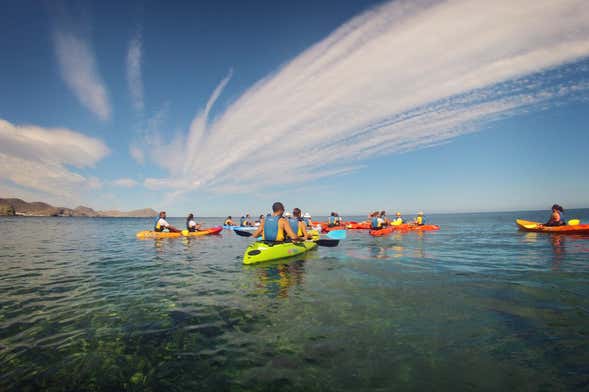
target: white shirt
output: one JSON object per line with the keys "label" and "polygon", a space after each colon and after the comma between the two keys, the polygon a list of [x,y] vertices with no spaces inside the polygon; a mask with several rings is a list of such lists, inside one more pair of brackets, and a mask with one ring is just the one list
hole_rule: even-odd
{"label": "white shirt", "polygon": [[156,226],[164,227],[165,228],[169,227],[169,223],[164,219],[163,218],[159,218],[159,219]]}
{"label": "white shirt", "polygon": [[188,223],[188,227],[190,228],[195,227],[197,226],[196,222],[194,220],[190,220]]}

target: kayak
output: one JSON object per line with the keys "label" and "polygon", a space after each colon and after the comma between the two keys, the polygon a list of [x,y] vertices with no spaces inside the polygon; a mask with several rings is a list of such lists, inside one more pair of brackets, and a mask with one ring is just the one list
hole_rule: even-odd
{"label": "kayak", "polygon": [[296,243],[289,242],[285,243],[274,243],[262,241],[258,241],[249,245],[244,254],[243,261],[244,264],[252,264],[292,257],[303,254],[317,247],[317,243],[313,241],[307,241]]}
{"label": "kayak", "polygon": [[531,232],[544,232],[548,233],[571,234],[589,234],[589,224],[568,225],[560,226],[545,226],[538,222],[535,222],[518,219],[516,223],[520,230]]}
{"label": "kayak", "polygon": [[343,224],[341,225],[330,227],[327,225],[322,225],[322,232],[327,233],[331,232],[329,231],[342,230],[346,230],[346,226],[348,225]]}
{"label": "kayak", "polygon": [[362,230],[371,229],[371,223],[369,222],[349,222],[346,227],[347,229],[354,230]]}
{"label": "kayak", "polygon": [[439,226],[435,225],[425,225],[403,224],[399,224],[401,225],[389,226],[383,229],[374,230],[370,230],[369,234],[373,236],[383,236],[387,234],[391,233],[395,231],[432,231],[439,230]]}
{"label": "kayak", "polygon": [[136,237],[140,239],[163,238],[195,237],[215,234],[219,234],[223,229],[222,227],[215,227],[213,228],[205,229],[194,232],[189,232],[185,231],[181,232],[167,232],[145,231],[137,232]]}
{"label": "kayak", "polygon": [[250,231],[254,231],[259,227],[253,226],[237,226],[223,225],[223,229],[231,230]]}

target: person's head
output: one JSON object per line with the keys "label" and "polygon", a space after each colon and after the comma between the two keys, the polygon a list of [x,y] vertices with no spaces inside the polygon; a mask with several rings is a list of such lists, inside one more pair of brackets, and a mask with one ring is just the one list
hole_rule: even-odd
{"label": "person's head", "polygon": [[226,218],[230,220],[233,218],[230,216],[229,216]]}
{"label": "person's head", "polygon": [[284,213],[284,207],[282,203],[280,202],[275,202],[274,204],[273,202],[272,209],[273,213],[280,215]]}
{"label": "person's head", "polygon": [[165,218],[166,217],[166,213],[165,211],[161,211],[159,214],[160,219],[161,218]]}
{"label": "person's head", "polygon": [[190,213],[187,218],[187,220],[190,220],[194,218],[194,214],[192,213]]}
{"label": "person's head", "polygon": [[293,211],[293,216],[297,218],[300,218],[302,213],[300,209],[298,208],[294,208]]}
{"label": "person's head", "polygon": [[264,219],[264,215],[263,214],[259,216],[260,221],[261,220]]}
{"label": "person's head", "polygon": [[423,216],[424,215],[423,211],[419,211],[418,214],[418,216]]}
{"label": "person's head", "polygon": [[396,216],[399,217],[401,216],[401,213],[400,212],[396,212]]}
{"label": "person's head", "polygon": [[250,218],[250,214],[246,214],[246,218]]}
{"label": "person's head", "polygon": [[563,212],[563,208],[559,205],[558,204],[554,204],[552,207],[552,211],[558,211]]}
{"label": "person's head", "polygon": [[304,218],[311,218],[311,217],[310,213],[306,212],[304,215]]}
{"label": "person's head", "polygon": [[386,210],[385,212],[384,210],[380,212],[380,216],[382,217],[386,216]]}

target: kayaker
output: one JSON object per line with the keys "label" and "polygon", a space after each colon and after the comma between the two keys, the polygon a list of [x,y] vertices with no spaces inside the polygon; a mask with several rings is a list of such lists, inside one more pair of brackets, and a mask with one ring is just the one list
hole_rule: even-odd
{"label": "kayaker", "polygon": [[566,221],[564,217],[564,208],[557,204],[552,205],[552,212],[551,216],[549,220],[545,225],[546,226],[561,226],[566,225]]}
{"label": "kayaker", "polygon": [[194,232],[199,231],[202,225],[201,224],[197,224],[194,219],[194,215],[191,213],[190,213],[187,218],[186,221],[186,227],[189,232]]}
{"label": "kayaker", "polygon": [[335,215],[336,219],[336,224],[337,226],[341,225],[343,220],[341,216],[336,211]]}
{"label": "kayaker", "polygon": [[421,226],[425,225],[426,219],[425,221],[424,213],[421,211],[419,211],[416,218],[415,217],[414,224],[420,226]]}
{"label": "kayaker", "polygon": [[283,217],[284,211],[284,205],[280,202],[275,202],[272,207],[273,214],[269,214],[265,217],[256,231],[252,235],[254,238],[262,235],[265,241],[278,242],[285,242],[287,236],[294,241],[304,240],[295,234],[287,220]]}
{"label": "kayaker", "polygon": [[379,215],[383,223],[384,228],[385,227],[388,226],[389,222],[389,221],[386,216],[386,211],[382,210]]}
{"label": "kayaker", "polygon": [[304,220],[307,227],[311,228],[312,226],[312,215],[311,217],[310,213],[306,212],[303,217]]}
{"label": "kayaker", "polygon": [[384,221],[379,213],[374,213],[372,214],[371,225],[371,229],[376,230],[382,229],[384,226]]}
{"label": "kayaker", "polygon": [[396,215],[395,219],[391,222],[394,225],[399,225],[404,223],[404,221],[400,212],[397,212]]}
{"label": "kayaker", "polygon": [[224,224],[224,225],[229,226],[235,226],[234,222],[232,221],[232,217],[230,216],[228,216],[225,221]]}
{"label": "kayaker", "polygon": [[241,216],[240,221],[240,222],[239,226],[243,227],[245,222],[245,216]]}
{"label": "kayaker", "polygon": [[250,214],[246,214],[244,224],[244,226],[250,227],[254,225],[254,223],[252,221]]}
{"label": "kayaker", "polygon": [[293,232],[297,234],[297,236],[305,238],[311,238],[311,236],[306,229],[307,225],[302,217],[302,211],[298,208],[293,208],[292,218],[288,219],[290,225]]}
{"label": "kayaker", "polygon": [[337,221],[336,213],[332,211],[328,219],[328,227],[332,227],[337,226]]}
{"label": "kayaker", "polygon": [[162,232],[166,229],[170,232],[178,232],[182,231],[169,224],[166,220],[167,216],[165,211],[160,211],[159,216],[155,218],[154,225],[154,231],[158,232]]}

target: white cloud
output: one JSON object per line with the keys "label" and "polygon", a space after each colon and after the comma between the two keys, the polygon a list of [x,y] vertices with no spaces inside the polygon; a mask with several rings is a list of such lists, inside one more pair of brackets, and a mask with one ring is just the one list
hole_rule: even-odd
{"label": "white cloud", "polygon": [[129,178],[121,178],[116,180],[115,181],[114,179],[113,184],[120,187],[131,188],[132,188],[138,185],[137,181],[134,180]]}
{"label": "white cloud", "polygon": [[5,190],[13,190],[17,187],[25,188],[27,194],[34,192],[41,192],[51,196],[52,200],[71,201],[78,201],[81,193],[87,188],[96,189],[101,187],[101,181],[94,177],[87,178],[82,175],[71,170],[68,166],[79,168],[92,167],[110,152],[105,144],[101,141],[67,129],[60,128],[48,129],[36,126],[16,126],[0,118],[0,194]]}
{"label": "white cloud", "polygon": [[106,120],[110,117],[111,111],[106,89],[99,74],[96,64],[95,56],[88,44],[77,34],[71,31],[67,31],[58,27],[53,33],[53,39],[56,56],[60,67],[61,75],[64,81],[81,103],[101,119]]}
{"label": "white cloud", "polygon": [[142,165],[145,161],[145,158],[143,150],[139,147],[132,144],[129,148],[129,153],[134,160],[138,163]]}
{"label": "white cloud", "polygon": [[[465,133],[478,130],[483,123],[530,110],[535,110],[587,91],[587,72],[580,75],[578,68],[557,68],[589,57],[589,7],[581,0],[533,0],[514,2],[510,0],[483,1],[455,0],[442,2],[422,1],[396,1],[371,10],[353,19],[271,75],[257,83],[236,100],[220,117],[208,125],[208,112],[229,79],[224,79],[215,91],[203,113],[197,115],[187,135],[166,146],[167,155],[180,158],[165,162],[170,178],[145,180],[146,186],[170,186],[182,191],[204,186],[219,191],[235,191],[304,181],[355,170],[359,161],[378,155],[407,151],[439,144]],[[342,168],[341,162],[351,163]]]}
{"label": "white cloud", "polygon": [[140,111],[144,109],[143,85],[141,69],[142,63],[142,40],[140,31],[138,30],[130,42],[128,47],[126,63],[127,69],[127,79],[131,96],[133,101],[133,105],[135,109]]}

